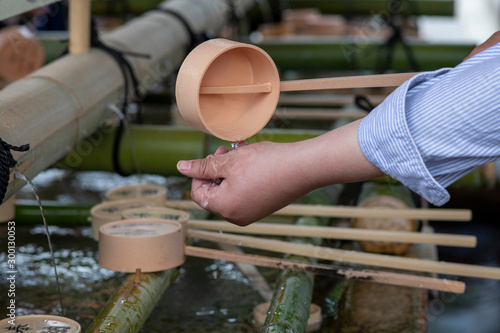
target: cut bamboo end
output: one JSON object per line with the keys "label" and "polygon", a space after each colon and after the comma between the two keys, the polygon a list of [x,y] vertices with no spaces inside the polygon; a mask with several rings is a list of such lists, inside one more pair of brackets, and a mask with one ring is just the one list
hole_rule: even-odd
{"label": "cut bamboo end", "polygon": [[271,82],[265,82],[267,83],[262,83],[247,85],[223,86],[216,87],[212,87],[204,86],[200,88],[200,94],[241,94],[264,93],[268,93],[272,92],[272,86]]}
{"label": "cut bamboo end", "polygon": [[411,271],[483,278],[494,279],[500,280],[500,268],[447,262],[422,259],[399,257],[395,256],[351,251],[337,249],[318,246],[290,243],[282,241],[237,235],[225,234],[221,235],[217,233],[206,231],[192,230],[188,230],[188,236],[215,242],[224,242],[235,245],[283,253],[287,253],[334,261],[389,268]]}
{"label": "cut bamboo end", "polygon": [[241,227],[225,222],[220,222],[204,220],[191,220],[188,224],[189,228],[237,233],[283,236],[310,237],[318,237],[330,239],[370,241],[386,241],[417,244],[430,244],[442,246],[473,247],[477,246],[477,240],[476,236],[445,234],[426,234],[418,232],[410,232],[378,230],[332,227],[302,226],[277,224],[261,222],[254,223],[245,227]]}

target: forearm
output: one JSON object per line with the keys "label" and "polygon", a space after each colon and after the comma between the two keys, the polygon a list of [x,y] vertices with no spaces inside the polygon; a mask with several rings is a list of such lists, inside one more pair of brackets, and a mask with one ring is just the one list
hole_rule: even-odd
{"label": "forearm", "polygon": [[299,172],[307,178],[309,185],[309,190],[333,184],[355,182],[376,178],[384,175],[380,170],[367,160],[359,146],[358,139],[358,128],[360,121],[358,120],[324,134],[315,138],[295,143],[296,159],[299,163]]}

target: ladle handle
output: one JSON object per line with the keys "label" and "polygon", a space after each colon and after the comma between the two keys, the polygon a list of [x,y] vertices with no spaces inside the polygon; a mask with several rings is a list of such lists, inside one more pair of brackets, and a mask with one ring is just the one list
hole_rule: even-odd
{"label": "ladle handle", "polygon": [[270,93],[272,90],[272,86],[271,82],[266,82],[264,83],[260,83],[248,85],[223,86],[204,86],[200,87],[200,94],[231,94],[254,93]]}
{"label": "ladle handle", "polygon": [[280,84],[280,91],[286,92],[291,91],[325,90],[332,89],[366,88],[387,87],[397,87],[418,73],[402,73],[398,74],[392,74],[370,75],[355,76],[345,77],[327,78],[300,80],[282,81]]}
{"label": "ladle handle", "polygon": [[[418,73],[402,73],[398,74],[365,75],[359,76],[342,77],[284,81],[280,82],[280,91],[298,91],[321,90],[338,89],[361,88],[393,87],[397,87]],[[259,83],[246,85],[224,86],[204,86],[200,87],[200,94],[234,94],[269,93],[273,90],[271,82]]]}

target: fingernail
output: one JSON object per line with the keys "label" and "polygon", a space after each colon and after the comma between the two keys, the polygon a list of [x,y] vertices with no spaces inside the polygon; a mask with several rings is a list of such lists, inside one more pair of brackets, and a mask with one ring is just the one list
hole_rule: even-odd
{"label": "fingernail", "polygon": [[179,161],[177,164],[177,169],[180,171],[189,171],[191,168],[191,161]]}

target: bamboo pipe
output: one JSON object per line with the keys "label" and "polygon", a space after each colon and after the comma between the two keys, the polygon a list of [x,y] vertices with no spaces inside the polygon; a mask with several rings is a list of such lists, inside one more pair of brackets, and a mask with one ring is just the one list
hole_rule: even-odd
{"label": "bamboo pipe", "polygon": [[[263,328],[258,332],[263,333],[277,332],[276,326],[285,326],[292,329],[293,332],[305,332],[308,327],[308,320],[310,316],[311,304],[313,296],[315,281],[315,274],[308,272],[282,269],[274,284],[273,296],[267,308],[265,319],[263,323]],[[302,263],[316,263],[315,259],[301,256],[291,256],[287,258]],[[310,244],[314,242],[314,239],[300,238],[296,238],[291,241],[297,243]],[[314,196],[321,200],[321,192],[316,192],[305,199],[308,203]],[[308,220],[315,225],[322,223],[320,219],[312,217]],[[303,218],[298,218],[294,224],[300,224],[306,222]]]}
{"label": "bamboo pipe", "polygon": [[[471,211],[466,209],[441,209],[437,208],[427,209],[395,209],[373,208],[364,208],[345,206],[311,205],[299,204],[291,204],[274,213],[277,215],[306,215],[310,216],[368,218],[395,218],[418,219],[445,221],[470,221],[472,217]],[[180,209],[203,209],[191,200],[180,200],[178,201],[167,201],[167,206]]]}
{"label": "bamboo pipe", "polygon": [[[280,70],[342,70],[349,69],[375,71],[379,68],[378,64],[377,51],[382,45],[379,41],[361,41],[349,37],[336,39],[315,38],[310,36],[305,37],[293,37],[269,39],[255,44],[269,55]],[[420,70],[424,71],[433,70],[445,67],[455,66],[459,63],[474,49],[475,45],[462,43],[452,44],[431,45],[420,41],[408,43],[419,62]],[[408,71],[408,61],[407,56],[403,48],[395,48],[393,56],[393,61],[391,69],[398,72]]]}
{"label": "bamboo pipe", "polygon": [[226,261],[251,264],[257,266],[281,269],[295,271],[311,273],[333,277],[339,277],[393,285],[457,293],[464,293],[465,289],[465,283],[458,281],[397,273],[379,271],[350,269],[332,265],[307,263],[295,260],[291,260],[248,254],[235,253],[224,251],[191,246],[185,246],[185,255],[211,259],[224,260]]}
{"label": "bamboo pipe", "polygon": [[[157,125],[131,125],[129,129],[134,141],[136,162],[140,165],[142,172],[168,176],[179,175],[176,165],[179,160],[184,160],[204,158],[218,147],[227,143],[190,128],[180,128],[175,126]],[[93,135],[80,141],[68,155],[55,166],[57,167],[85,171],[96,170],[113,172],[114,170],[109,154],[112,148],[114,137],[114,129],[103,127]],[[322,130],[309,130],[272,128],[262,130],[256,135],[247,140],[250,144],[261,141],[286,142],[295,142],[312,138],[326,132]],[[120,152],[122,168],[126,173],[134,172],[135,168],[132,157],[128,136],[124,136]],[[451,186],[466,186],[478,188],[482,185],[479,169],[458,180]],[[164,142],[176,142],[176,145],[165,145]],[[382,181],[390,181],[390,177],[384,177]],[[464,211],[465,213],[470,215],[470,211]],[[433,207],[432,212],[437,211]],[[192,204],[199,209],[198,205]]]}
{"label": "bamboo pipe", "polygon": [[221,235],[213,232],[194,230],[188,230],[188,237],[197,238],[217,242],[224,242],[232,244],[264,250],[301,255],[322,259],[366,265],[404,270],[453,275],[495,279],[500,279],[500,268],[447,262],[440,262],[424,259],[410,258],[343,250],[312,245],[294,244],[282,241],[245,236],[226,234]]}
{"label": "bamboo pipe", "polygon": [[[23,153],[13,152],[14,158],[18,161],[17,170],[30,178],[57,162],[76,146],[78,141],[88,136],[114,114],[107,106],[110,103],[120,103],[123,86],[123,77],[118,65],[110,56],[99,50],[92,50],[87,53],[64,56],[28,76],[9,85],[0,91],[0,114],[3,124],[0,128],[0,138],[13,145],[30,144],[30,150]],[[160,82],[179,65],[189,42],[189,36],[181,22],[176,18],[162,12],[152,11],[132,20],[102,37],[103,42],[125,51],[145,53],[151,57],[137,59],[130,56],[130,62],[138,77],[140,88],[145,91],[156,82]],[[209,1],[193,0],[188,2],[181,0],[170,0],[161,5],[183,13],[196,23],[196,31],[219,31],[228,20],[224,1]],[[23,181],[15,180],[12,172],[5,199],[7,199],[24,185]],[[95,143],[84,147],[80,157],[90,155],[95,147]],[[248,9],[253,2],[252,0],[240,1],[241,8]]]}
{"label": "bamboo pipe", "polygon": [[91,6],[90,0],[69,0],[69,54],[81,54],[89,52],[90,48],[90,40],[91,12],[90,14]]}
{"label": "bamboo pipe", "polygon": [[173,283],[178,274],[178,269],[168,269],[170,270],[152,273],[140,273],[140,281],[136,282],[138,278],[136,274],[129,274],[122,285],[110,298],[106,304],[90,326],[86,330],[87,333],[101,332],[108,332],[112,329],[116,329],[120,332],[138,332],[142,327],[167,288]]}
{"label": "bamboo pipe", "polygon": [[190,228],[206,230],[265,235],[308,237],[318,237],[330,239],[380,241],[420,244],[431,244],[443,246],[472,247],[476,247],[477,241],[475,236],[458,235],[448,234],[427,234],[416,232],[406,232],[382,230],[376,230],[349,228],[309,226],[288,225],[259,222],[243,227],[236,226],[227,222],[220,222],[204,220],[190,220],[188,224]]}
{"label": "bamboo pipe", "polygon": [[[364,88],[383,87],[397,87],[418,73],[404,73],[400,74],[367,75],[346,77],[298,80],[284,81],[280,82],[279,90],[282,92],[319,90],[338,89]],[[270,82],[239,86],[224,86],[212,87],[204,86],[200,87],[200,94],[230,94],[253,93],[270,93],[273,87]]]}
{"label": "bamboo pipe", "polygon": [[[359,16],[365,16],[372,13],[389,14],[388,10],[394,10],[397,8],[398,14],[404,16],[410,15],[447,16],[454,16],[454,0],[442,0],[438,1],[426,0],[412,0],[415,7],[418,8],[418,14],[412,10],[413,6],[400,5],[394,8],[388,5],[385,0],[360,0],[345,2],[345,0],[287,0],[286,7],[292,9],[304,9],[317,8],[324,14],[341,14],[348,17]],[[270,1],[270,5],[279,10],[280,2]]]}

